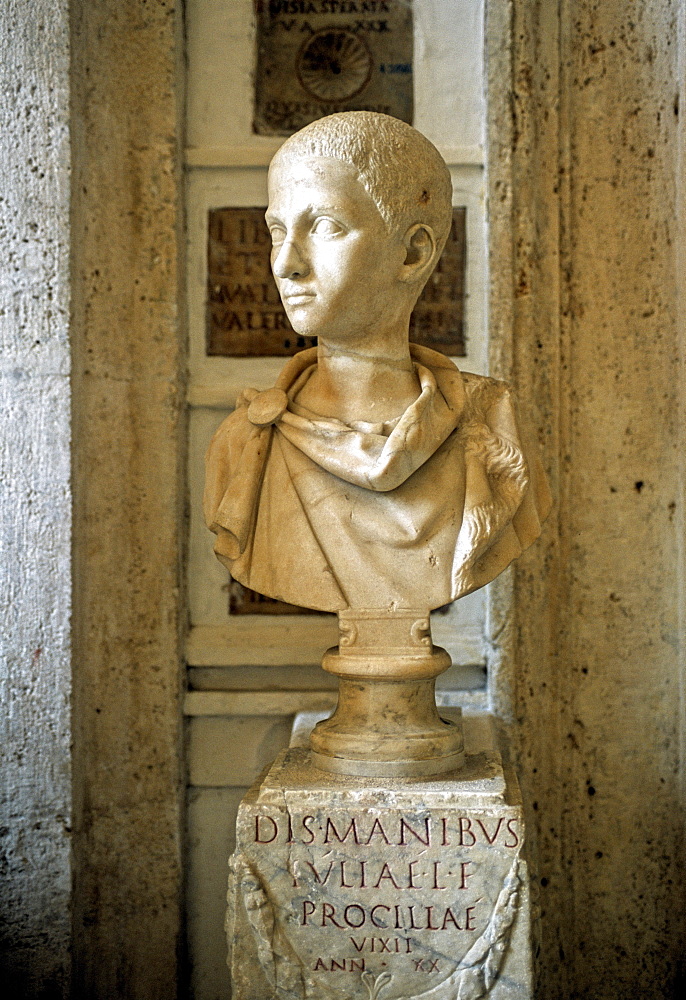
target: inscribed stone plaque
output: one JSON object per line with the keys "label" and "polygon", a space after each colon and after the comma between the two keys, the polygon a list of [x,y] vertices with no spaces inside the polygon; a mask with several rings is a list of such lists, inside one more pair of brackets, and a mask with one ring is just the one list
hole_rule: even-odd
{"label": "inscribed stone plaque", "polygon": [[[249,356],[288,356],[316,344],[316,338],[301,337],[294,333],[281,303],[270,267],[270,238],[264,219],[264,208],[222,208],[209,211],[208,242],[208,269],[206,349],[208,355],[244,357]],[[410,324],[410,338],[414,343],[432,348],[450,356],[463,356],[465,352],[463,317],[464,301],[466,208],[453,208],[453,221],[446,247],[413,312]]]}
{"label": "inscribed stone plaque", "polygon": [[209,211],[208,241],[207,354],[241,357],[252,356],[288,356],[315,345],[316,338],[300,337],[294,333],[282,305],[271,270],[270,261],[271,238],[264,219],[265,208],[223,208]]}
{"label": "inscribed stone plaque", "polygon": [[367,110],[385,113],[411,123],[413,111],[412,61],[413,57],[412,12],[410,0],[256,0],[257,42],[254,131],[263,135],[288,135],[319,118],[339,111]]}
{"label": "inscribed stone plaque", "polygon": [[229,615],[260,615],[307,614],[324,615],[333,613],[319,611],[298,606],[262,595],[243,585],[232,579],[229,585]]}
{"label": "inscribed stone plaque", "polygon": [[466,207],[453,208],[453,218],[451,228],[445,248],[416,305],[410,320],[410,341],[441,352],[449,356],[462,356],[466,355],[464,327],[464,301],[466,254]]}
{"label": "inscribed stone plaque", "polygon": [[409,1000],[530,1000],[532,994],[528,873],[523,851],[524,825],[514,777],[506,783],[492,742],[489,747],[488,717],[465,719],[466,766],[454,775],[415,782],[385,778],[382,785],[363,779],[323,774],[310,764],[309,750],[294,748],[278,758],[266,776],[254,785],[239,808],[236,853],[232,856],[227,927],[231,956],[233,1000],[322,1000]]}

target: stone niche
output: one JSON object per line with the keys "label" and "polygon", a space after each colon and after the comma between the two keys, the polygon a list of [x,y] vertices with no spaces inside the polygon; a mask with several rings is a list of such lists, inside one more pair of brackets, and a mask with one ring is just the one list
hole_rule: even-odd
{"label": "stone niche", "polygon": [[531,998],[530,903],[521,802],[515,774],[503,763],[494,721],[488,716],[467,716],[464,720],[466,760],[463,770],[443,778],[416,780],[359,778],[327,774],[312,766],[307,748],[295,747],[284,752],[252,788],[240,806],[237,827],[237,849],[230,862],[229,908],[227,923],[234,1000],[271,1000],[275,997],[381,1000],[471,1000],[487,996],[499,1000]]}

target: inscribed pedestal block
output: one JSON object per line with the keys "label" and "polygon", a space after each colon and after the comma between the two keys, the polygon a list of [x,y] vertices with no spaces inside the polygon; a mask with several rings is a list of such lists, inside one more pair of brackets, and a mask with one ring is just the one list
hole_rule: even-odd
{"label": "inscribed pedestal block", "polygon": [[282,754],[242,801],[237,822],[237,851],[232,857],[227,921],[234,1000],[322,1000],[479,1000],[528,1000],[532,996],[529,891],[521,801],[515,776],[503,761],[493,720],[488,715],[464,717],[466,764],[459,772],[441,778],[416,780],[357,778],[324,773],[311,765],[308,749],[294,747]]}

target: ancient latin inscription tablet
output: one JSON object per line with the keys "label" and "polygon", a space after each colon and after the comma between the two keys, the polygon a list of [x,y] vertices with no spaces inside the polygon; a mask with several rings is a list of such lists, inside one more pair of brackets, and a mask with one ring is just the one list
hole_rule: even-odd
{"label": "ancient latin inscription tablet", "polygon": [[[278,759],[260,790],[255,785],[240,807],[237,829],[237,853],[233,855],[228,928],[233,955],[233,989],[236,1000],[269,1000],[273,997],[384,1000],[474,1000],[485,996],[520,1000],[530,997],[528,938],[528,875],[522,850],[524,831],[521,809],[500,797],[478,796],[492,778],[480,783],[477,773],[489,774],[487,756],[468,764],[463,793],[449,781],[429,782],[411,786],[371,790],[349,778],[347,791],[334,779],[327,789],[326,778],[307,780],[315,771],[308,765],[307,750],[290,750],[284,763]],[[300,787],[287,779],[299,771],[304,778]],[[279,768],[287,780],[279,784]]]}
{"label": "ancient latin inscription tablet", "polygon": [[265,208],[224,208],[209,211],[208,232],[208,268],[206,346],[208,355],[244,356],[288,356],[316,344],[316,340],[295,334],[286,316],[271,272],[270,261],[271,240],[264,218]]}
{"label": "ancient latin inscription tablet", "polygon": [[446,246],[413,311],[410,322],[410,341],[439,351],[449,356],[458,357],[465,355],[464,308],[466,253],[466,207],[455,207],[453,211],[453,219]]}
{"label": "ancient latin inscription tablet", "polygon": [[257,44],[254,131],[264,135],[288,135],[314,120],[334,112],[350,110],[371,110],[391,115],[411,123],[413,110],[412,61],[413,57],[412,10],[410,0],[256,0]]}
{"label": "ancient latin inscription tablet", "polygon": [[[209,211],[208,240],[208,270],[206,343],[208,355],[243,356],[288,356],[317,343],[313,338],[301,337],[293,332],[282,305],[270,269],[270,238],[264,219],[264,208],[222,208]],[[453,222],[446,247],[413,312],[410,327],[410,341],[435,349],[449,356],[463,356],[465,352],[463,313],[464,305],[466,208],[453,208]]]}

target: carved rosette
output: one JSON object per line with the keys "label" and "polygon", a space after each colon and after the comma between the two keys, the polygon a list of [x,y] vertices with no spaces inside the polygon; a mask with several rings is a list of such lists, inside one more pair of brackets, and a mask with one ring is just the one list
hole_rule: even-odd
{"label": "carved rosette", "polygon": [[305,41],[297,58],[297,70],[299,79],[304,89],[318,100],[333,102],[345,101],[360,93],[368,83],[373,67],[372,55],[362,36],[345,29],[326,28]]}

